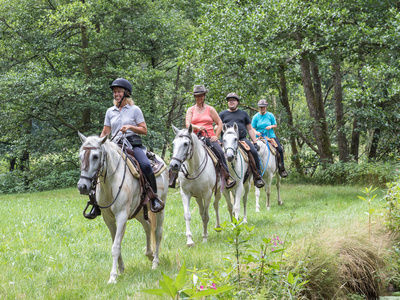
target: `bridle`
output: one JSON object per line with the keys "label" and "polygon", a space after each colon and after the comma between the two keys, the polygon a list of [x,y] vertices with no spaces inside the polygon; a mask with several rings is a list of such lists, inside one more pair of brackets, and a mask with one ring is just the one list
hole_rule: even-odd
{"label": "bridle", "polygon": [[185,161],[192,158],[193,156],[193,151],[194,145],[192,137],[190,134],[181,134],[176,137],[178,138],[182,138],[184,137],[189,139],[190,143],[190,151],[185,153],[185,157],[181,159],[176,157],[171,157],[171,160],[174,159],[178,161],[181,165],[181,170],[187,180],[194,180],[198,178],[201,175],[205,168],[207,164],[208,158],[207,150],[205,150],[205,156],[204,160],[200,163],[199,172],[194,176],[190,177],[187,169],[185,165],[184,164]]}
{"label": "bridle", "polygon": [[[227,150],[231,149],[234,153],[234,157],[236,157],[239,151],[239,155],[241,160],[241,175],[240,177],[238,173],[237,175],[236,169],[234,163],[235,162],[230,162],[233,168],[232,168],[236,176],[240,179],[244,178],[243,177],[244,172],[243,165],[243,157],[239,150],[238,149],[239,146],[238,143],[236,149],[232,147],[225,147],[224,145],[224,153],[227,154]],[[236,132],[227,132],[223,135],[233,134],[237,136]]]}
{"label": "bridle", "polygon": [[[123,183],[124,183],[127,165],[127,156],[126,154],[125,159],[124,174],[122,180],[117,193],[115,197],[111,203],[105,206],[101,206],[97,204],[96,197],[96,188],[100,174],[102,174],[104,169],[105,159],[103,159],[103,151],[100,151],[101,155],[100,163],[98,168],[92,178],[91,177],[80,175],[80,178],[90,180],[91,184],[89,195],[89,200],[83,212],[85,216],[86,210],[90,204],[94,205],[96,203],[99,208],[103,209],[111,207],[114,204],[118,197],[122,188]],[[96,149],[100,149],[96,147],[82,147],[82,150],[85,150],[84,159],[86,164],[88,164],[88,160],[90,155],[90,151]],[[120,160],[119,160],[115,170],[111,173],[114,174],[118,168]],[[106,171],[103,176],[105,181],[107,173]],[[124,152],[125,143],[123,143],[122,152]]]}
{"label": "bridle", "polygon": [[[224,151],[226,155],[227,154],[227,150],[231,149],[234,153],[235,158],[236,156],[238,151],[238,147],[237,146],[235,150],[233,147],[224,147]],[[235,132],[227,132],[225,133],[224,134],[224,135],[233,134],[237,135],[236,134]]]}

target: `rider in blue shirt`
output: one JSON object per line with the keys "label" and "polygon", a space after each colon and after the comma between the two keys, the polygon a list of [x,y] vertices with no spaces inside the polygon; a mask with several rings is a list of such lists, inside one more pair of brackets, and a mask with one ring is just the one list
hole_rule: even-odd
{"label": "rider in blue shirt", "polygon": [[280,161],[278,164],[279,169],[279,173],[281,177],[287,177],[288,175],[286,171],[284,166],[284,162],[283,149],[278,139],[275,134],[274,130],[277,126],[276,120],[273,114],[267,111],[267,107],[268,103],[265,99],[261,99],[258,103],[259,113],[253,116],[252,123],[253,128],[256,130],[256,135],[266,137],[275,140],[278,146],[278,151],[280,155]]}

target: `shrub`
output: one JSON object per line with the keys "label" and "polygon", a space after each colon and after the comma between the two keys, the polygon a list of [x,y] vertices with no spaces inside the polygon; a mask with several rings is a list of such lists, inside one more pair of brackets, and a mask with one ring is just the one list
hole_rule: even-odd
{"label": "shrub", "polygon": [[316,171],[308,176],[303,177],[302,181],[300,175],[296,174],[289,176],[288,180],[296,182],[305,181],[306,183],[338,185],[343,184],[375,186],[383,187],[388,182],[393,181],[396,177],[396,175],[398,164],[393,162],[387,162],[383,163],[379,162],[366,162],[362,163],[350,162],[345,163],[339,162],[335,162],[337,163],[325,165],[325,168],[319,166]]}
{"label": "shrub", "polygon": [[388,228],[393,232],[398,233],[400,232],[400,178],[396,182],[388,183],[388,189],[387,193],[385,197],[386,203],[386,220]]}

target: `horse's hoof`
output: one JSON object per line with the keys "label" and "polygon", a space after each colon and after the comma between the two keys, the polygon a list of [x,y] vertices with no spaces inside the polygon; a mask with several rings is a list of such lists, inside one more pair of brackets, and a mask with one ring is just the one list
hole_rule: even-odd
{"label": "horse's hoof", "polygon": [[150,253],[146,253],[147,258],[151,261],[153,261],[154,257],[152,252]]}
{"label": "horse's hoof", "polygon": [[281,205],[279,206],[283,205],[283,202],[278,202],[278,205]]}
{"label": "horse's hoof", "polygon": [[258,207],[256,207],[256,212],[260,212],[260,208]]}
{"label": "horse's hoof", "polygon": [[109,280],[108,283],[109,284],[116,284],[117,280],[116,282],[116,275],[111,275]]}
{"label": "horse's hoof", "polygon": [[187,244],[187,247],[193,247],[194,246],[194,242],[192,241],[188,242],[187,242],[186,246]]}
{"label": "horse's hoof", "polygon": [[247,224],[247,218],[243,218],[243,223]]}
{"label": "horse's hoof", "polygon": [[207,242],[207,238],[203,238],[203,243],[206,243]]}
{"label": "horse's hoof", "polygon": [[269,205],[268,207],[267,205],[267,211],[271,210],[270,209]]}
{"label": "horse's hoof", "polygon": [[153,270],[157,269],[158,265],[159,265],[159,261],[158,260],[154,260],[152,264],[152,268]]}

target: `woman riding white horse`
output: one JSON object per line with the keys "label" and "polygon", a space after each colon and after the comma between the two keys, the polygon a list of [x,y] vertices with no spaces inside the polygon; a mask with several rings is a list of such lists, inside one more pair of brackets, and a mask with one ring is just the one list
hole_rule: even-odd
{"label": "woman riding white horse", "polygon": [[190,201],[191,197],[195,197],[203,223],[203,242],[206,242],[208,237],[209,207],[213,193],[215,194],[214,207],[216,214],[216,227],[220,226],[218,209],[220,197],[220,178],[217,176],[213,161],[204,146],[202,141],[193,132],[193,127],[190,125],[188,129],[184,129],[180,130],[176,127],[172,126],[176,135],[173,142],[173,155],[171,159],[169,168],[173,172],[179,172],[180,191],[184,210],[184,216],[186,224],[186,228],[187,246],[193,246],[194,244],[190,227],[191,216],[190,211]]}
{"label": "woman riding white horse", "polygon": [[[118,151],[119,147],[114,143],[107,140],[107,136],[102,138],[96,136],[86,137],[79,133],[79,135],[83,143],[80,149],[81,169],[81,176],[78,182],[78,188],[81,194],[88,194],[92,192],[95,185],[95,198],[98,205],[102,210],[102,216],[111,234],[112,240],[112,252],[113,262],[108,283],[115,283],[117,276],[117,266],[120,273],[124,272],[124,265],[121,253],[121,246],[126,227],[127,220],[134,217],[141,223],[145,231],[147,244],[146,251],[146,255],[152,262],[152,268],[155,269],[159,263],[159,251],[162,235],[162,228],[164,216],[164,210],[158,213],[148,212],[149,221],[147,220],[143,212],[141,197],[141,187],[138,179],[133,176],[127,168],[126,163]],[[161,175],[157,177],[158,194],[165,203],[168,189],[168,175],[165,169]]]}
{"label": "woman riding white horse", "polygon": [[223,130],[222,143],[230,172],[236,181],[236,185],[231,190],[224,190],[224,195],[228,204],[228,209],[232,218],[232,207],[230,194],[232,194],[234,200],[233,209],[233,214],[237,220],[239,219],[240,209],[240,202],[243,197],[243,204],[244,210],[243,221],[247,223],[247,198],[250,186],[250,182],[252,175],[249,175],[246,179],[246,173],[248,168],[248,164],[246,161],[239,148],[239,133],[237,124],[236,123],[231,127],[227,127],[224,123]]}

